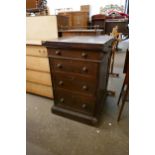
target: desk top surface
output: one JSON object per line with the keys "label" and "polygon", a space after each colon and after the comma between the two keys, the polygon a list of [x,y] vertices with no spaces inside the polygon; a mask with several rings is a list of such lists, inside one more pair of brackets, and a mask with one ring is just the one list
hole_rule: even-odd
{"label": "desk top surface", "polygon": [[109,41],[113,39],[113,37],[108,35],[102,35],[98,36],[78,36],[64,37],[56,39],[44,41],[50,43],[50,42],[55,43],[53,42],[66,43],[74,43],[89,44],[104,44]]}
{"label": "desk top surface", "polygon": [[26,40],[26,45],[42,45],[42,41],[40,40]]}

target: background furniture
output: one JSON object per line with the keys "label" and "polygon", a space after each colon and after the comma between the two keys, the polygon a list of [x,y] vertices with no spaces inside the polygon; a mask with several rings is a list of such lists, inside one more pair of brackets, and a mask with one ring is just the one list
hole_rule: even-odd
{"label": "background furniture", "polygon": [[56,39],[52,41],[47,41],[42,44],[47,47],[51,71],[53,85],[54,95],[54,105],[52,108],[53,113],[54,113],[89,124],[97,124],[104,102],[106,96],[109,68],[111,51],[111,47],[113,40],[113,38],[109,36],[80,36],[76,37],[73,37]]}
{"label": "background furniture", "polygon": [[68,29],[77,29],[82,28],[86,29],[88,26],[89,18],[89,14],[88,12],[78,11],[73,11],[69,12],[61,12],[57,14],[60,15],[65,16],[69,18],[69,25]]}
{"label": "background furniture", "polygon": [[51,78],[50,71],[48,56],[46,47],[42,46],[42,40],[49,40],[54,39],[58,37],[57,17],[58,16],[37,16],[35,17],[26,17],[26,37],[27,41],[26,50],[26,90],[27,92],[51,98],[53,98],[53,94]]}
{"label": "background furniture", "polygon": [[26,0],[26,8],[27,16],[31,14],[32,13],[33,13],[37,15],[48,15],[49,13],[48,14],[48,9],[46,3],[47,5],[47,0]]}
{"label": "background furniture", "polygon": [[128,25],[129,21],[127,20],[122,19],[124,20],[121,19],[106,19],[105,22],[105,34],[110,34],[112,32],[113,26],[114,28],[117,24],[118,28],[118,31],[123,34],[126,35],[130,34],[129,33],[128,29]]}
{"label": "background furniture", "polygon": [[90,5],[81,5],[80,7],[80,11],[82,11],[90,13]]}
{"label": "background furniture", "polygon": [[104,33],[109,35],[112,31],[113,27],[115,27],[117,24],[118,28],[118,31],[125,35],[128,35],[129,33],[128,27],[129,21],[128,19],[124,18],[116,19],[109,16],[107,16],[100,14],[96,14],[98,15],[93,15],[92,18],[92,26],[99,26],[97,27],[104,30]]}
{"label": "background furniture", "polygon": [[59,32],[61,30],[63,30],[68,29],[69,25],[69,18],[65,16],[58,15],[56,16],[57,18],[57,24]]}
{"label": "background furniture", "polygon": [[[127,74],[125,76],[125,77],[121,91],[119,97],[117,105],[119,105],[121,97],[122,97],[122,103],[119,113],[117,120],[118,121],[119,121],[124,107],[125,103],[127,100],[129,93],[129,51],[127,50],[125,61],[125,63],[123,73]],[[124,91],[125,86],[126,86],[126,90]],[[124,96],[123,94],[124,92]]]}
{"label": "background furniture", "polygon": [[97,15],[93,15],[92,18],[92,26],[96,26],[100,29],[103,29],[105,32],[105,24],[106,16],[104,15],[99,14]]}
{"label": "background furniture", "polygon": [[101,35],[103,31],[102,29],[74,29],[70,30],[63,30],[58,32],[61,32],[63,37],[72,36],[94,36]]}

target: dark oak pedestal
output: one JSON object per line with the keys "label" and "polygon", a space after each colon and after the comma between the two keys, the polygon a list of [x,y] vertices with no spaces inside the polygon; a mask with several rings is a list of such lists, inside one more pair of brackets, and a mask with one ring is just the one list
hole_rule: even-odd
{"label": "dark oak pedestal", "polygon": [[52,77],[52,81],[54,97],[54,105],[52,108],[52,112],[59,115],[66,117],[88,124],[94,125],[98,123],[99,121],[100,114],[103,108],[104,102],[106,95],[108,76],[110,61],[111,51],[111,47],[113,40],[113,38],[109,36],[96,36],[92,37],[81,36],[75,37],[63,38],[51,41],[47,41],[42,44],[47,47],[50,66]]}

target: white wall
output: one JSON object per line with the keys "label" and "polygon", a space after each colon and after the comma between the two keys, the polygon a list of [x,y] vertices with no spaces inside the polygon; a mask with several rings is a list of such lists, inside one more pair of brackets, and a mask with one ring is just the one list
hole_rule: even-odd
{"label": "white wall", "polygon": [[93,14],[98,14],[100,11],[100,7],[103,7],[108,4],[112,4],[125,5],[125,0],[47,0],[47,5],[49,6],[50,12],[51,15],[55,15],[55,9],[66,8],[73,8],[74,11],[78,11],[80,10],[80,6],[83,5],[91,5],[91,9],[90,16],[95,15]]}

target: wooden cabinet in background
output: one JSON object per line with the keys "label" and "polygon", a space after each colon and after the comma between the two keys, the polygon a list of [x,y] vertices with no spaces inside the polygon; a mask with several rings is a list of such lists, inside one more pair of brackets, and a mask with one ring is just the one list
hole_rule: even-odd
{"label": "wooden cabinet in background", "polygon": [[88,26],[89,18],[89,14],[88,12],[78,11],[75,11],[71,12],[62,12],[57,15],[60,15],[68,17],[69,21],[69,27],[67,28],[71,29],[76,28],[74,29],[83,28],[87,28]]}
{"label": "wooden cabinet in background", "polygon": [[47,5],[47,0],[26,0],[26,8],[27,16],[30,16],[30,13],[34,13],[36,15],[48,15],[48,9],[46,3]]}
{"label": "wooden cabinet in background", "polygon": [[100,29],[103,29],[105,33],[105,24],[106,16],[104,15],[99,14],[97,15],[93,15],[92,18],[92,26],[96,27]]}
{"label": "wooden cabinet in background", "polygon": [[110,32],[111,34],[113,28],[117,25],[118,27],[118,31],[123,34],[126,35],[130,34],[129,33],[128,26],[129,20],[127,19],[121,18],[123,19],[119,18],[121,19],[107,19],[110,17],[100,14],[96,15],[93,15],[92,18],[92,25],[104,30],[104,34],[106,34],[110,35]]}
{"label": "wooden cabinet in background", "polygon": [[90,13],[90,5],[81,5],[80,8],[81,11],[84,11]]}
{"label": "wooden cabinet in background", "polygon": [[32,9],[37,8],[37,0],[26,0],[26,9]]}
{"label": "wooden cabinet in background", "polygon": [[69,18],[65,16],[57,15],[56,18],[57,16],[57,20],[58,30],[60,30],[68,28],[69,24]]}
{"label": "wooden cabinet in background", "polygon": [[110,34],[111,33],[113,28],[117,25],[118,27],[118,32],[123,33],[121,34],[128,35],[129,33],[128,27],[129,21],[128,20],[124,20],[123,18],[123,20],[119,19],[107,19],[105,22],[105,34]]}

